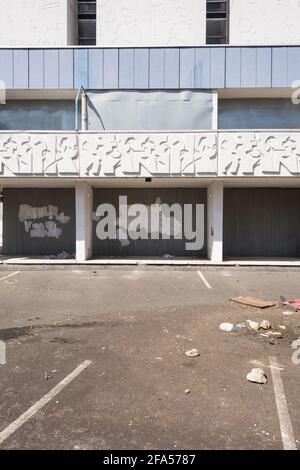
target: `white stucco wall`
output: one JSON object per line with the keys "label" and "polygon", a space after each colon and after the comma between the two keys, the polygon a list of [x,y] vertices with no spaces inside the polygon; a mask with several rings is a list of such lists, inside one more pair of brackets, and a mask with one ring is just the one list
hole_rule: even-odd
{"label": "white stucco wall", "polygon": [[97,0],[97,46],[109,46],[113,45],[120,46],[127,46],[187,45],[191,46],[205,44],[206,26],[206,0]]}
{"label": "white stucco wall", "polygon": [[23,47],[28,47],[47,46],[54,47],[71,45],[74,40],[75,32],[74,26],[77,0],[0,0],[0,46]]}
{"label": "white stucco wall", "polygon": [[235,45],[272,45],[289,44],[300,44],[300,0],[230,0],[230,44]]}

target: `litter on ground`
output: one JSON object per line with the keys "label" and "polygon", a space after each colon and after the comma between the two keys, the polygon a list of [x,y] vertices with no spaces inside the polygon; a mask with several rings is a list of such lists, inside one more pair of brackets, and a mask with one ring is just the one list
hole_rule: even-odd
{"label": "litter on ground", "polygon": [[284,306],[285,305],[292,308],[293,309],[295,310],[293,311],[299,311],[300,309],[300,299],[295,299],[297,300],[288,301],[284,302]]}
{"label": "litter on ground", "polygon": [[266,308],[271,307],[276,305],[276,302],[267,300],[265,300],[249,296],[240,296],[235,298],[231,298],[232,301],[246,305],[259,308]]}
{"label": "litter on ground", "polygon": [[232,331],[232,330],[234,326],[232,323],[222,323],[219,325],[219,329],[223,331],[229,332]]}
{"label": "litter on ground", "polygon": [[258,368],[253,368],[247,375],[246,379],[250,382],[261,384],[266,384],[267,382],[267,377],[265,373],[262,369]]}
{"label": "litter on ground", "polygon": [[259,325],[259,329],[262,329],[267,330],[271,329],[271,323],[267,320],[263,320]]}
{"label": "litter on ground", "polygon": [[192,358],[200,356],[199,351],[196,349],[192,349],[192,350],[187,351],[186,350],[185,355]]}
{"label": "litter on ground", "polygon": [[251,330],[253,330],[257,331],[259,328],[259,323],[251,320],[247,320],[248,326]]}

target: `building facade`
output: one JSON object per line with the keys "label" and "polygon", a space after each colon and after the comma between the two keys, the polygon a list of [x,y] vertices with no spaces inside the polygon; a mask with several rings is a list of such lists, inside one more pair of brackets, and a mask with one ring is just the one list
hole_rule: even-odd
{"label": "building facade", "polygon": [[221,264],[222,260],[249,258],[300,258],[300,35],[299,31],[300,3],[296,0],[185,0],[142,0],[86,1],[74,0],[40,1],[2,0],[0,8],[0,184],[3,209],[3,254],[9,256],[56,256],[66,251],[79,262],[98,257],[173,257],[202,259]]}

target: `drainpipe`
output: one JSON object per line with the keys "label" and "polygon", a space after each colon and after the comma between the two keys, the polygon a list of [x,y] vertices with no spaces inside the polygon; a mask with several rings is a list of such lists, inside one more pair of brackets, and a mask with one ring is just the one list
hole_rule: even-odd
{"label": "drainpipe", "polygon": [[87,93],[84,91],[81,96],[81,130],[83,131],[87,131],[88,126],[87,111]]}
{"label": "drainpipe", "polygon": [[[76,97],[75,104],[75,129],[77,133],[79,130],[86,131],[87,129],[87,95],[85,90],[82,85],[78,90]],[[78,114],[79,104],[79,100],[81,96],[81,129],[79,129]]]}

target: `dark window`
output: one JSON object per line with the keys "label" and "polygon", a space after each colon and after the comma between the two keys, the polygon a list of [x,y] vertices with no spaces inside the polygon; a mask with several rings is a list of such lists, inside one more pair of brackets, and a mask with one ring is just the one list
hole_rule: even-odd
{"label": "dark window", "polygon": [[207,44],[224,44],[228,43],[229,17],[229,0],[207,0],[207,27],[206,40]]}
{"label": "dark window", "polygon": [[91,0],[87,1],[83,0],[78,0],[78,45],[96,45],[96,11],[97,7],[96,4],[96,0]]}

